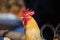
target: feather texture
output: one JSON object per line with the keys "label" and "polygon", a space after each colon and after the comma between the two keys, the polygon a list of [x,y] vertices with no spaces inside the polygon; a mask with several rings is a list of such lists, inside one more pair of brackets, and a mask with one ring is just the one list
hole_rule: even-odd
{"label": "feather texture", "polygon": [[38,26],[36,22],[33,17],[29,16],[32,18],[27,22],[27,25],[25,25],[25,30],[26,36],[26,40],[42,40],[41,36],[40,35],[40,31]]}

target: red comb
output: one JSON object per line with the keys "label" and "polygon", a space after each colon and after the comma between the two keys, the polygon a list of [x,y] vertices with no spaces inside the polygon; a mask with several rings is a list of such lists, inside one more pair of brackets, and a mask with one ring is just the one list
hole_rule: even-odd
{"label": "red comb", "polygon": [[[31,16],[34,15],[34,11],[27,9],[26,11],[25,9],[21,15],[23,17],[22,21],[23,25],[27,24],[27,21],[30,20],[30,17]],[[29,16],[29,15],[30,15],[30,16]]]}

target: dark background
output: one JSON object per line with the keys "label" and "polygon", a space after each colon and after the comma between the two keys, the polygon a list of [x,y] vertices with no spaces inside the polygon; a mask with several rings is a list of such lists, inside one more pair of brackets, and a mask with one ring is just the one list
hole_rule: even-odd
{"label": "dark background", "polygon": [[35,11],[35,15],[33,16],[36,20],[40,28],[43,24],[47,23],[50,24],[52,24],[55,28],[56,26],[60,21],[60,14],[58,10],[59,8],[59,1],[57,4],[57,0],[55,3],[54,0],[24,0],[25,2],[26,7],[34,10]]}
{"label": "dark background", "polygon": [[[60,23],[60,15],[59,6],[59,2],[57,0],[55,3],[55,0],[24,0],[25,2],[26,7],[34,10],[35,11],[35,15],[33,16],[37,22],[40,28],[40,30],[44,23],[45,24],[49,24],[53,26],[54,28],[58,26],[56,25]],[[44,31],[48,34],[47,37],[45,33],[45,37],[48,39],[46,40],[52,40],[52,39],[54,35],[53,36],[52,31],[50,31],[52,29],[49,30],[49,27],[48,29],[49,31],[45,30],[47,31]],[[49,33],[47,33],[47,32],[48,32]]]}

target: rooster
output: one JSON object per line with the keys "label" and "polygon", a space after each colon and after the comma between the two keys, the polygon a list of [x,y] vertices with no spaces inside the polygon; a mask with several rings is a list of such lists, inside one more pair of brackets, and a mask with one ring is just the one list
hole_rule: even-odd
{"label": "rooster", "polygon": [[25,32],[26,40],[42,40],[41,36],[40,35],[40,31],[36,21],[35,20],[31,15],[34,15],[34,11],[30,10],[30,12],[28,8],[27,10],[25,10],[22,14],[22,22],[25,28],[24,27],[25,31],[24,29]]}
{"label": "rooster", "polygon": [[[42,40],[40,33],[40,30],[38,26],[36,21],[35,20],[32,16],[33,14],[34,16],[34,11],[32,11],[30,10],[29,12],[29,9],[25,10],[21,13],[23,14],[20,14],[21,19],[22,17],[22,22],[24,26],[24,32],[21,37],[20,39],[23,40],[21,39],[26,40]],[[9,36],[11,34],[15,35],[13,34],[19,35],[16,33],[11,33],[11,32],[6,36],[12,38],[10,37],[13,35]],[[19,38],[18,35],[17,37]],[[19,14],[19,13],[18,12],[18,14]],[[19,16],[18,15],[18,17],[19,17]]]}
{"label": "rooster", "polygon": [[[41,36],[40,36],[40,30],[38,26],[37,23],[33,17],[31,16],[34,15],[34,11],[28,9],[27,10],[25,10],[25,5],[22,5],[22,8],[20,8],[17,6],[16,5],[12,4],[13,6],[11,6],[11,9],[9,9],[9,12],[11,12],[16,15],[16,17],[18,18],[18,21],[21,18],[22,19],[22,22],[24,26],[24,33],[22,34],[21,39],[24,39],[24,40],[42,40]],[[6,34],[6,37],[9,37],[9,38],[15,38],[16,37],[16,35],[19,35],[17,37],[20,38],[20,34],[15,32],[10,32],[8,34]],[[7,10],[4,10],[5,8],[3,8],[1,12],[4,12],[5,13],[5,12],[8,12]],[[17,8],[16,10],[15,8]],[[19,11],[19,9],[21,10]],[[15,7],[13,8],[13,7]],[[20,0],[21,1],[21,0]],[[17,10],[18,10],[18,11]],[[12,34],[12,35],[11,34]],[[11,35],[11,36],[10,35]],[[24,38],[23,38],[24,37]]]}
{"label": "rooster", "polygon": [[[18,33],[14,32],[8,32],[10,33],[6,34],[6,37],[12,38],[12,39],[16,37],[14,36],[19,35],[17,36],[18,38],[21,37],[20,39],[29,40],[42,40],[41,36],[40,35],[40,30],[38,26],[36,21],[35,20],[32,16],[33,14],[34,16],[34,11],[32,11],[28,9],[26,10],[24,10],[20,15],[21,20],[22,18],[22,22],[24,26],[24,34],[23,32],[22,36]],[[20,13],[19,11],[18,15]],[[18,18],[20,17],[18,16],[17,16]],[[13,37],[11,37],[11,36],[12,36]],[[6,39],[7,39],[8,38],[6,38]],[[15,35],[15,34],[16,34],[16,35]]]}

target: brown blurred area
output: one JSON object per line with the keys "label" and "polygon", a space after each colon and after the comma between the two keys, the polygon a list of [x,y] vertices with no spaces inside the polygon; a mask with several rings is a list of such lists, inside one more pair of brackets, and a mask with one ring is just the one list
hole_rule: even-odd
{"label": "brown blurred area", "polygon": [[17,15],[19,14],[17,14],[18,12],[19,11],[20,11],[26,8],[25,7],[23,0],[0,0],[0,13],[6,13],[11,12]]}
{"label": "brown blurred area", "polygon": [[[19,16],[19,15],[24,9],[25,11],[25,6],[23,0],[0,0],[0,14],[3,13],[12,13],[16,15],[18,18]],[[25,38],[25,36],[22,34],[14,32],[10,32],[5,36],[13,39],[20,39],[20,36],[22,40],[26,39]],[[3,30],[5,31],[1,31],[3,29],[11,29],[9,28],[4,28],[2,25],[2,28],[0,24],[0,35],[0,37],[2,33],[2,35],[7,31]],[[5,40],[7,39],[6,37]],[[5,25],[4,24],[4,26],[5,26]],[[12,34],[12,35],[11,36],[11,34]],[[24,38],[23,38],[23,37],[24,37]]]}

